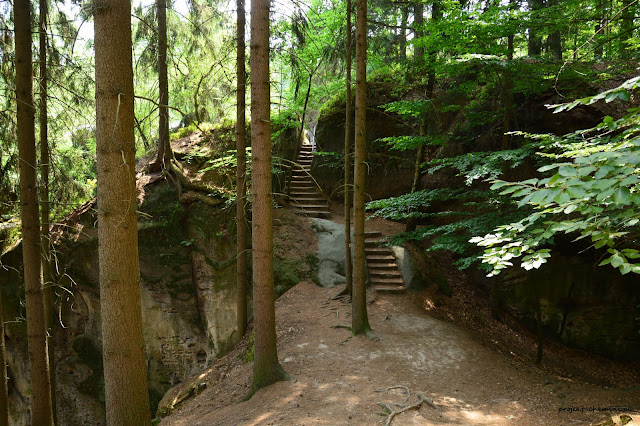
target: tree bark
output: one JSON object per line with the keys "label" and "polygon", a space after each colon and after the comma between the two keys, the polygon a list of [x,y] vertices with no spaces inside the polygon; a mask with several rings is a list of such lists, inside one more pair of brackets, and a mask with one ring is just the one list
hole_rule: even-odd
{"label": "tree bark", "polygon": [[7,375],[5,352],[4,329],[4,321],[2,295],[0,290],[0,426],[9,426],[9,409],[8,398]]}
{"label": "tree bark", "polygon": [[[414,36],[416,41],[424,36],[424,32],[422,28],[424,24],[424,6],[420,1],[414,5]],[[416,44],[414,48],[414,60],[420,64],[422,63],[425,54],[425,50],[423,46]]]}
{"label": "tree bark", "polygon": [[366,65],[366,54],[367,42],[366,37],[367,15],[367,0],[357,0],[356,33],[356,94],[355,117],[355,144],[354,179],[354,246],[353,269],[352,316],[352,331],[354,335],[370,333],[371,329],[368,320],[366,298],[366,277],[364,227],[364,220],[366,157],[366,104],[367,100]]}
{"label": "tree bark", "polygon": [[253,219],[252,223],[253,249],[254,352],[254,367],[251,394],[263,387],[288,378],[278,360],[276,343],[273,256],[272,200],[271,187],[271,136],[270,113],[269,60],[269,0],[253,0],[251,4],[251,119]]}
{"label": "tree bark", "polygon": [[33,95],[30,1],[24,0],[16,0],[14,4],[16,72],[17,126],[19,156],[20,184],[20,202],[22,225],[23,262],[26,299],[28,346],[31,381],[31,422],[35,425],[53,425],[53,418],[51,399],[50,380],[45,321],[41,252],[40,228],[37,180],[37,165],[35,143],[35,111]]}
{"label": "tree bark", "polygon": [[401,21],[399,49],[399,58],[400,62],[406,61],[407,57],[407,33],[406,29],[408,20],[408,6],[404,5],[401,12]]}
{"label": "tree bark", "polygon": [[237,326],[240,337],[245,334],[247,327],[247,308],[248,278],[246,215],[246,153],[245,149],[246,143],[246,127],[245,106],[246,88],[245,65],[245,25],[246,21],[244,0],[237,0],[237,99],[236,122],[237,161],[236,176],[236,211],[237,233]]}
{"label": "tree bark", "polygon": [[95,50],[97,177],[100,300],[101,304],[106,413],[107,425],[150,425],[150,415],[142,324],[136,206],[134,122],[134,100],[131,33],[131,3],[127,0],[111,0],[95,9]]}
{"label": "tree bark", "polygon": [[155,171],[166,168],[166,166],[173,157],[169,135],[169,120],[168,107],[169,97],[168,82],[167,59],[167,35],[166,12],[166,0],[156,0],[158,27],[158,70],[159,92],[159,117],[158,140],[158,150],[156,158],[150,166],[151,171]]}
{"label": "tree bark", "polygon": [[532,24],[528,29],[528,56],[540,55],[542,51],[542,44],[541,39],[536,28],[537,24],[538,18],[536,13],[542,8],[542,0],[529,0],[529,8],[530,12],[535,16],[530,20]]}
{"label": "tree bark", "polygon": [[345,169],[344,215],[345,227],[345,265],[346,285],[343,293],[351,297],[353,285],[353,266],[351,252],[351,206],[352,200],[351,177],[351,159],[352,129],[353,125],[352,110],[351,71],[352,66],[351,35],[352,30],[351,15],[352,4],[351,0],[347,0],[346,29],[346,105],[345,128],[345,143],[344,147]]}
{"label": "tree bark", "polygon": [[51,264],[50,223],[49,179],[50,163],[50,157],[48,137],[48,110],[47,105],[48,87],[47,64],[47,21],[48,11],[47,0],[39,0],[39,61],[40,83],[39,123],[40,137],[40,172],[41,180],[40,189],[41,239],[43,280],[45,327],[47,334],[47,343],[49,364],[52,411],[55,423],[56,415],[55,347],[53,340],[55,323],[53,313],[53,280]]}
{"label": "tree bark", "polygon": [[621,14],[622,20],[620,27],[620,35],[619,54],[622,59],[627,60],[629,59],[629,52],[627,49],[628,46],[626,42],[630,39],[633,34],[634,4],[633,0],[622,0],[621,6],[622,8]]}

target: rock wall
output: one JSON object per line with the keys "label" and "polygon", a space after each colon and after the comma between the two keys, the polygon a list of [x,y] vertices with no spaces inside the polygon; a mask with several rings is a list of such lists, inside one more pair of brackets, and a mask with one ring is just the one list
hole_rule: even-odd
{"label": "rock wall", "polygon": [[539,270],[527,272],[520,268],[506,270],[499,285],[498,300],[500,308],[514,316],[532,330],[536,331],[535,306],[539,299],[544,332],[547,337],[560,341],[568,346],[578,348],[617,359],[636,360],[640,359],[640,303],[640,278],[632,274],[623,276],[611,267],[596,267],[597,261],[577,256],[565,256],[558,254]]}
{"label": "rock wall", "polygon": [[[366,135],[367,153],[367,174],[365,191],[369,200],[385,198],[410,191],[413,177],[416,150],[403,152],[390,149],[386,143],[377,140],[381,138],[398,135],[415,134],[415,123],[409,123],[400,119],[396,114],[383,112],[378,106],[396,100],[378,93],[376,85],[369,83],[369,95],[370,103],[367,109]],[[333,199],[342,200],[343,195],[344,165],[345,113],[345,103],[339,103],[329,111],[321,112],[315,131],[315,139],[318,151],[338,153],[338,157],[315,156],[312,163],[312,174],[319,184],[325,194]]]}
{"label": "rock wall", "polygon": [[[197,203],[185,208],[178,203],[175,191],[169,183],[162,181],[146,187],[145,199],[139,208],[139,250],[141,273],[141,295],[150,397],[153,409],[170,387],[199,371],[240,339],[236,332],[235,269],[235,229],[233,225],[233,212]],[[87,207],[67,224],[69,228],[56,242],[60,280],[55,287],[59,320],[54,334],[58,424],[104,425],[104,382],[102,376],[102,365],[96,219],[91,205]],[[29,373],[24,315],[20,302],[23,292],[21,274],[21,251],[19,246],[2,256],[2,264],[13,268],[0,269],[0,287],[8,319],[19,318],[17,322],[9,322],[6,327],[7,346],[10,374],[11,419],[14,425],[29,424]]]}

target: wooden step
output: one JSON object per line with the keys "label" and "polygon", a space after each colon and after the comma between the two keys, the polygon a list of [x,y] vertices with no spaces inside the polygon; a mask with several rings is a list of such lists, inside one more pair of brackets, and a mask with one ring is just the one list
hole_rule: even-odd
{"label": "wooden step", "polygon": [[365,238],[378,238],[382,237],[382,234],[378,231],[365,231]]}

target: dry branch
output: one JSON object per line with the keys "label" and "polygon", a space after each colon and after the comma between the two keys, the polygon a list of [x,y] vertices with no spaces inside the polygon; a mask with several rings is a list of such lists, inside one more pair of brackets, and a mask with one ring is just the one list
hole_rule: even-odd
{"label": "dry branch", "polygon": [[[400,385],[390,387],[385,390],[378,390],[375,392],[382,392],[386,393],[390,390],[395,389],[403,389],[407,392],[407,396],[403,402],[404,403],[397,403],[379,402],[378,404],[386,410],[387,416],[384,426],[390,426],[392,421],[395,416],[411,409],[419,409],[424,403],[435,409],[439,410],[438,406],[429,398],[421,392],[417,393],[418,400],[415,404],[406,405],[405,403],[409,400],[411,393],[408,387]],[[392,408],[394,407],[399,407],[396,409]]]}

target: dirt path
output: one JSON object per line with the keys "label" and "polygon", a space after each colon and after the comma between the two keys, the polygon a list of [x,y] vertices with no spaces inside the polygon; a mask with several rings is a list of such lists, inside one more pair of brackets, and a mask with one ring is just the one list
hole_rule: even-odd
{"label": "dirt path", "polygon": [[[395,389],[385,393],[379,391],[393,386],[404,385],[413,393],[408,403],[417,401],[416,393],[421,392],[433,400],[439,409],[424,404],[419,410],[412,410],[396,416],[393,425],[426,425],[449,424],[472,425],[574,425],[595,424],[613,418],[617,422],[624,413],[634,418],[629,424],[640,424],[640,390],[624,391],[603,388],[559,378],[485,346],[468,332],[453,324],[433,318],[417,305],[415,295],[379,295],[368,293],[370,321],[376,338],[353,337],[350,331],[335,325],[350,325],[350,305],[343,301],[330,300],[338,289],[324,289],[303,281],[277,300],[279,355],[284,368],[295,380],[275,384],[260,391],[249,401],[241,402],[250,387],[252,364],[244,364],[239,358],[246,345],[246,341],[195,381],[204,390],[174,414],[164,419],[161,425],[368,425],[383,424],[386,417],[376,414],[382,411],[377,402],[404,402],[406,389]],[[622,411],[589,411],[593,408],[628,407]],[[570,413],[572,407],[585,410]]]}

